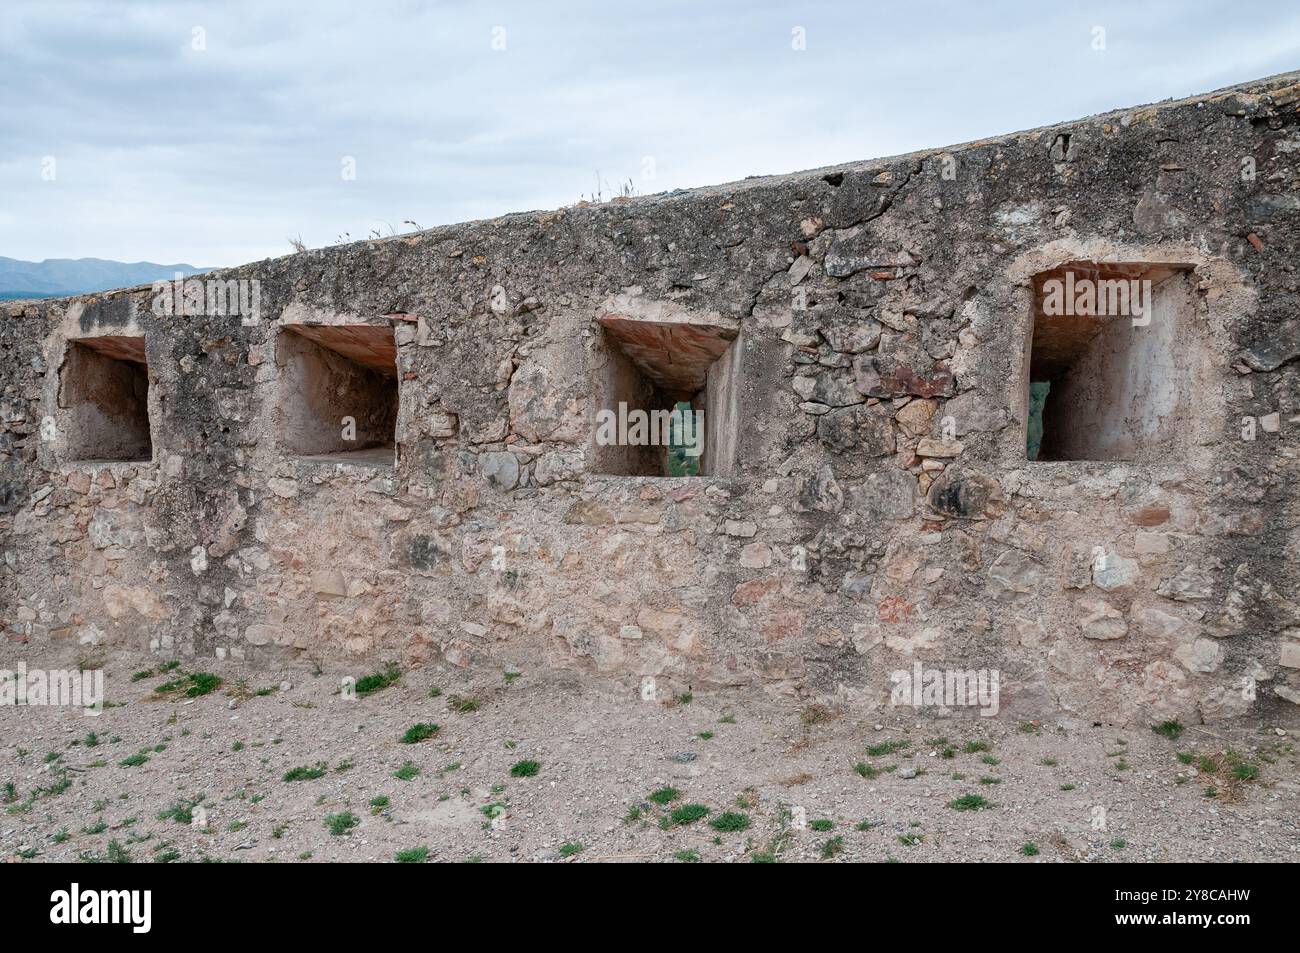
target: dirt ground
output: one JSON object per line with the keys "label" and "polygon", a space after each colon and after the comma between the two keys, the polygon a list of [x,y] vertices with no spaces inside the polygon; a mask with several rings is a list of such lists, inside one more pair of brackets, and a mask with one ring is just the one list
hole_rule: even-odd
{"label": "dirt ground", "polygon": [[[1189,727],[1174,741],[1144,726],[1097,726],[1071,731],[967,715],[942,718],[905,709],[865,715],[787,701],[757,692],[697,692],[690,698],[643,702],[633,686],[559,672],[421,669],[404,672],[394,684],[356,699],[340,694],[340,673],[300,667],[255,674],[227,662],[204,663],[223,683],[209,694],[187,699],[192,663],[164,673],[152,661],[118,659],[105,666],[108,706],[98,717],[59,707],[0,707],[1,856],[8,860],[253,861],[393,861],[398,852],[427,847],[426,861],[1013,861],[1300,861],[1300,785],[1295,723]],[[418,722],[439,725],[432,737],[412,744],[398,739]],[[180,687],[159,698],[154,689],[175,679]]]}

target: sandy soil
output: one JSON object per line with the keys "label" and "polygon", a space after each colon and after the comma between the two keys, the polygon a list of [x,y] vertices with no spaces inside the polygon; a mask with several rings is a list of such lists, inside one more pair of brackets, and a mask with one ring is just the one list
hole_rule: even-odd
{"label": "sandy soil", "polygon": [[[340,673],[299,668],[253,674],[227,662],[203,665],[224,681],[203,697],[154,696],[155,687],[195,667],[132,681],[133,672],[158,663],[117,659],[105,669],[110,707],[95,718],[65,707],[0,707],[0,785],[11,784],[0,820],[0,857],[40,861],[100,858],[124,849],[133,860],[392,861],[397,852],[425,846],[428,861],[823,861],[1300,861],[1300,784],[1295,725],[1190,726],[1176,742],[1143,727],[1098,726],[1071,732],[970,716],[920,717],[911,709],[864,715],[801,705],[753,692],[695,692],[690,702],[644,702],[633,687],[565,673],[413,670],[385,689],[354,700],[339,694]],[[1239,782],[1222,756],[1212,777],[1199,768],[1199,756],[1235,751],[1258,777]],[[688,803],[709,808],[701,820],[670,825],[665,816]],[[417,722],[440,726],[430,739],[407,745],[398,739]],[[331,834],[326,819],[351,812],[356,822],[347,833]],[[322,763],[322,776],[286,782],[285,772]],[[951,805],[964,795],[980,795],[990,806],[962,811]],[[681,794],[662,808],[648,795],[669,786]],[[159,814],[178,804],[196,817],[189,823]],[[512,765],[537,761],[535,776],[512,776]],[[867,751],[889,741],[907,744],[890,754]],[[720,831],[709,825],[727,811],[734,828]],[[420,770],[407,781],[394,776],[407,761]],[[477,700],[478,710],[459,711],[452,698]],[[141,752],[148,760],[130,767],[121,763]],[[1197,753],[1188,765],[1176,753]]]}

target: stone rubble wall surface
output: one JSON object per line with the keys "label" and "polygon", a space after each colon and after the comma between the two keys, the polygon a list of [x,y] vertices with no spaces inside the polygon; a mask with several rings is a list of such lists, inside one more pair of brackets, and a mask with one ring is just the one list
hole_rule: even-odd
{"label": "stone rubble wall surface", "polygon": [[[185,658],[235,657],[256,666],[303,656],[323,661],[533,665],[589,670],[630,684],[651,674],[666,688],[762,684],[777,692],[873,707],[889,704],[891,671],[925,667],[999,671],[1004,717],[1198,722],[1295,710],[1300,701],[1300,514],[1295,487],[1300,384],[1300,76],[1290,74],[1185,101],[1133,109],[959,147],[684,192],[482,221],[307,252],[221,271],[216,278],[260,280],[261,319],[155,314],[153,288],[5,305],[0,322],[0,622],[9,641],[79,653],[130,651]],[[1026,462],[1025,399],[1033,276],[1076,260],[1188,264],[1207,375],[1181,453],[1125,462]],[[592,472],[592,432],[607,355],[598,320],[606,314],[740,322],[726,374],[736,408],[727,473],[693,478],[616,477]],[[394,467],[295,458],[281,443],[278,325],[370,323],[395,329],[400,397]],[[151,382],[152,462],[85,464],[67,460],[58,374],[70,339],[144,333]],[[1256,440],[1242,440],[1243,417],[1260,422]]]}

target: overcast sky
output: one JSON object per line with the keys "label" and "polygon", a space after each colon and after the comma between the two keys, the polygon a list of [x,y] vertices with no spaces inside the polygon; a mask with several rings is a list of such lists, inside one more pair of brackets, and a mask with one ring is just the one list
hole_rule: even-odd
{"label": "overcast sky", "polygon": [[25,259],[94,257],[217,266],[286,254],[292,235],[315,247],[369,234],[438,224],[569,204],[596,191],[599,172],[606,196],[630,178],[638,195],[941,146],[1214,88],[1300,67],[1300,5],[1278,2],[1171,0],[1167,2],[779,2],[775,0],[639,2],[320,0],[298,4],[258,2],[2,2],[0,21],[0,255]]}

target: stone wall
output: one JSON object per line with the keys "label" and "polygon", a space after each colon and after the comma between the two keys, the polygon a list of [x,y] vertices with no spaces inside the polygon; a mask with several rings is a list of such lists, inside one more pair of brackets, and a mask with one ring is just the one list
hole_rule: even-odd
{"label": "stone wall", "polygon": [[[1300,705],[1300,513],[1296,497],[1300,335],[1296,269],[1300,215],[1300,78],[1293,74],[1182,102],[1140,108],[944,150],[654,197],[518,215],[297,254],[220,272],[220,279],[260,281],[260,318],[167,312],[152,289],[6,305],[0,325],[0,615],[7,638],[41,648],[234,657],[256,666],[296,656],[361,663],[550,664],[675,687],[763,684],[775,691],[869,706],[888,704],[893,670],[927,667],[1000,671],[1003,717],[1208,721]],[[1174,365],[1146,370],[1144,396],[1174,385],[1177,420],[1155,422],[1160,451],[1100,461],[1026,459],[1026,414],[1037,277],[1071,262],[1172,263],[1187,272],[1186,345],[1152,337],[1136,353],[1166,355]],[[667,327],[660,363],[675,366],[706,328],[737,328],[704,391],[711,437],[704,477],[626,476],[598,466],[592,424],[629,362],[609,329]],[[358,324],[392,330],[399,401],[392,447],[301,457],[281,422],[295,411],[285,324],[326,329]],[[60,398],[60,371],[75,340],[142,338],[149,376],[150,461],[81,462],[72,450],[78,410]]]}

